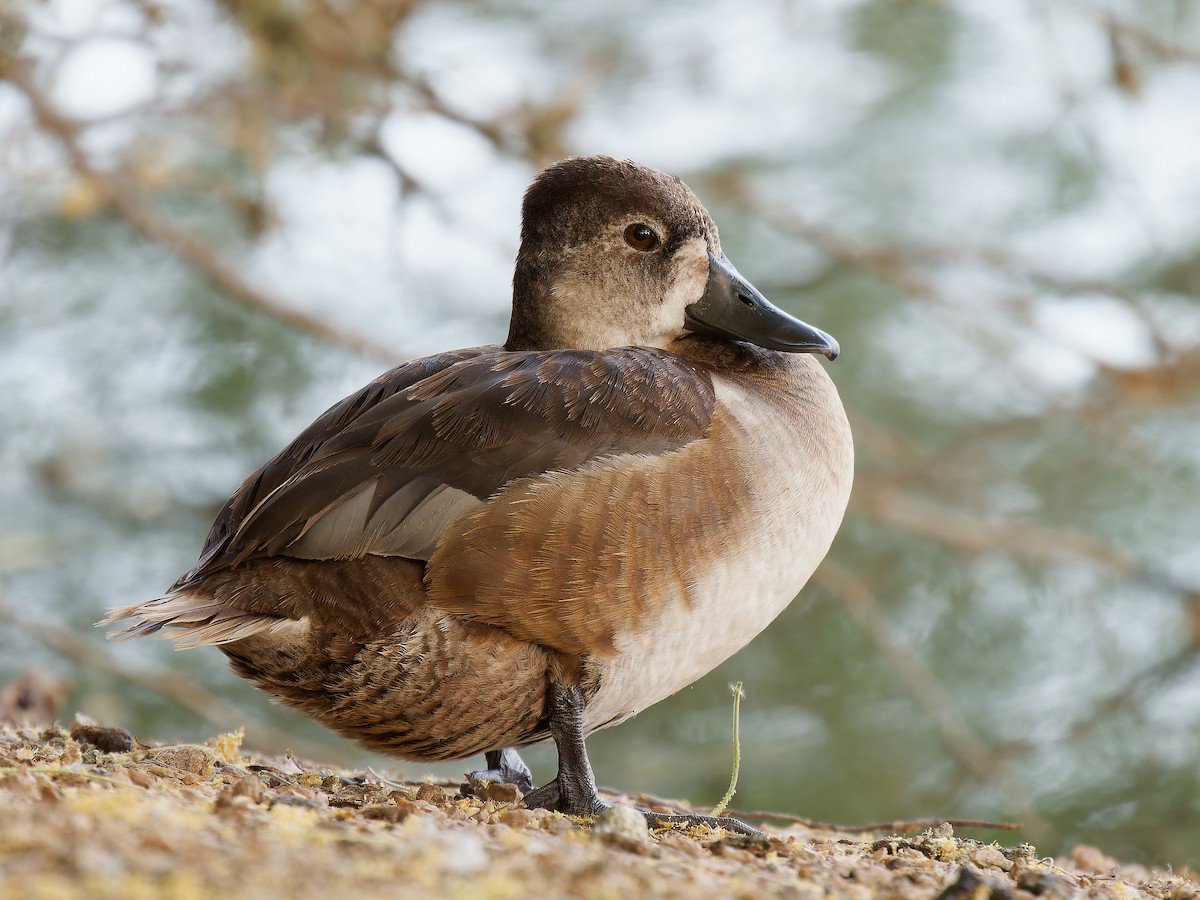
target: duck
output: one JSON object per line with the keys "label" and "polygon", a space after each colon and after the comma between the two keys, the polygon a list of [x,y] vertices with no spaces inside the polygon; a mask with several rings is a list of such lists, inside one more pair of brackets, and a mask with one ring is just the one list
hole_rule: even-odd
{"label": "duck", "polygon": [[[483,753],[486,767],[470,777],[515,785],[524,805],[588,818],[605,810],[584,743],[589,734],[624,721],[694,682],[745,646],[791,604],[826,554],[840,526],[853,480],[853,443],[842,401],[820,358],[839,356],[836,339],[773,305],[729,262],[710,213],[682,180],[631,160],[591,156],[564,159],[537,173],[524,196],[509,329],[505,344],[454,350],[403,363],[331,407],[242,483],[216,516],[196,565],[159,598],[114,610],[100,625],[122,624],[111,637],[168,636],[180,647],[216,646],[237,673],[285,704],[374,751],[414,761],[458,760]],[[550,739],[558,751],[556,778],[536,789],[518,749]],[[710,819],[643,812],[650,822]],[[745,831],[745,823],[721,816],[713,821]]]}

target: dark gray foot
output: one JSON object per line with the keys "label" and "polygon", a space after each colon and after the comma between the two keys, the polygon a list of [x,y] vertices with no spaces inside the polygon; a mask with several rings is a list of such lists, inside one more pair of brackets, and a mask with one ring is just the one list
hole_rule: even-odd
{"label": "dark gray foot", "polygon": [[762,831],[734,817],[701,815],[702,814],[664,814],[638,809],[646,818],[651,827],[659,827],[678,824],[689,826],[698,826],[702,825],[711,828],[720,828],[736,833],[754,836],[763,835]]}
{"label": "dark gray foot", "polygon": [[[666,814],[633,807],[647,819],[648,827],[666,827],[680,825],[687,827],[705,826],[713,829],[721,828],[731,832],[753,836],[762,835],[763,832],[737,818],[696,814]],[[596,796],[589,807],[585,802],[577,811],[568,811],[561,806],[557,779],[524,796],[522,803],[526,808],[544,808],[582,817],[595,817],[611,805]]]}
{"label": "dark gray foot", "polygon": [[509,747],[496,751],[488,751],[485,755],[486,769],[472,772],[467,775],[468,783],[472,785],[485,782],[495,782],[513,785],[525,796],[533,792],[532,773],[514,748]]}
{"label": "dark gray foot", "polygon": [[522,805],[530,809],[545,809],[559,811],[559,795],[557,778],[547,784],[540,787],[524,795]]}
{"label": "dark gray foot", "polygon": [[545,808],[576,816],[592,817],[609,806],[599,799],[593,773],[586,751],[583,734],[583,696],[577,688],[551,682],[547,690],[547,705],[550,731],[558,752],[558,778],[524,797],[524,805],[529,808]]}
{"label": "dark gray foot", "polygon": [[[578,689],[551,682],[547,692],[549,727],[558,751],[559,761],[558,778],[524,796],[522,804],[528,808],[544,808],[579,817],[594,817],[611,806],[599,798],[593,773],[586,751],[583,734],[583,698]],[[750,835],[762,834],[757,829],[735,818],[680,814],[662,814],[640,810],[652,827],[671,824],[704,825]]]}

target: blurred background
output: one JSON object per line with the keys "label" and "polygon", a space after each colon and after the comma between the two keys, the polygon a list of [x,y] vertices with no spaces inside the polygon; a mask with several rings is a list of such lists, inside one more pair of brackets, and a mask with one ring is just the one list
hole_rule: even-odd
{"label": "blurred background", "polygon": [[[210,649],[177,654],[161,641],[110,646],[92,625],[108,607],[156,596],[193,563],[214,514],[241,479],[331,403],[404,358],[504,339],[522,190],[538,167],[574,152],[625,155],[683,176],[715,214],[729,258],[774,301],[838,336],[845,353],[829,370],[849,407],[859,453],[856,489],[843,531],[813,584],[761,638],[705,680],[589,744],[601,784],[714,804],[727,785],[731,758],[730,681],[745,682],[738,809],[768,808],[844,823],[931,816],[1018,819],[1044,855],[1087,841],[1130,860],[1200,865],[1200,8],[1186,0],[855,0],[567,3],[346,0],[4,0],[0,19],[0,683],[20,679],[65,721],[78,709],[148,739],[194,739],[245,725],[249,746],[420,777],[434,768],[370,757],[255,693]],[[553,750],[530,753],[539,781],[553,774]]]}

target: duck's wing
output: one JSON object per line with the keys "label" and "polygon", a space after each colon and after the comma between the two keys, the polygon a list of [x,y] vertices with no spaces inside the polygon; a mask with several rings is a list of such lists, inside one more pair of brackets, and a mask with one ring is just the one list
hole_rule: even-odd
{"label": "duck's wing", "polygon": [[[283,556],[305,559],[350,559],[370,555],[427,560],[452,532],[451,525],[499,496],[506,485],[548,473],[576,473],[592,461],[623,454],[657,456],[704,436],[712,419],[716,396],[708,373],[679,356],[654,349],[625,348],[603,352],[573,350],[509,352],[489,347],[437,355],[400,366],[325,412],[288,447],[247,479],[217,517],[198,565],[181,582],[258,557]],[[532,541],[551,540],[550,534],[532,534]]]}

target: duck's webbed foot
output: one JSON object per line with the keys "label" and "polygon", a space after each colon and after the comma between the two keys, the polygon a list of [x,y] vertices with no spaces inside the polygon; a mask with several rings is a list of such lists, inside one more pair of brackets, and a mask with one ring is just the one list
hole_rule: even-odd
{"label": "duck's webbed foot", "polygon": [[[586,752],[583,733],[584,698],[577,688],[551,681],[547,693],[549,727],[558,751],[559,769],[557,779],[525,795],[522,803],[528,808],[544,808],[579,817],[594,817],[611,806],[599,797],[592,768]],[[638,809],[646,818],[649,826],[684,825],[702,825],[750,835],[762,834],[759,830],[736,818],[690,814],[664,814]]]}
{"label": "duck's webbed foot", "polygon": [[651,827],[659,827],[679,824],[687,826],[705,826],[711,828],[720,828],[736,833],[748,835],[763,835],[762,831],[735,817],[706,815],[700,814],[666,814],[638,809],[646,818]]}
{"label": "duck's webbed foot", "polygon": [[534,791],[531,771],[514,748],[508,747],[500,750],[488,751],[485,755],[486,769],[469,773],[466,777],[469,784],[474,787],[485,782],[496,782],[513,785],[525,796]]}

